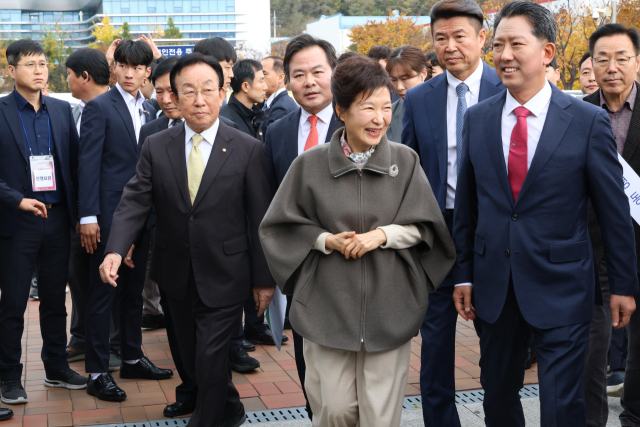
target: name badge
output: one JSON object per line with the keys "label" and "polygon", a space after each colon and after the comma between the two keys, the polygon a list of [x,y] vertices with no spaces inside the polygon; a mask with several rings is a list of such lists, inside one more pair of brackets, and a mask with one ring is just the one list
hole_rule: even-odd
{"label": "name badge", "polygon": [[31,156],[30,159],[32,186],[34,192],[51,191],[56,191],[55,169],[53,156],[49,155],[43,155],[41,156]]}

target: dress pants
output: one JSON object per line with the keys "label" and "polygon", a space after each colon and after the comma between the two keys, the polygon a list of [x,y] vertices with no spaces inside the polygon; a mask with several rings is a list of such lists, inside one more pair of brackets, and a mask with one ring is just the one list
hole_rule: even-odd
{"label": "dress pants", "polygon": [[304,339],[304,353],[307,364],[305,387],[314,416],[312,426],[317,427],[399,427],[409,368],[411,340],[398,348],[384,352],[368,353],[363,344],[360,351],[348,351],[331,348]]}
{"label": "dress pants", "polygon": [[28,301],[32,276],[39,256],[41,261],[38,282],[40,325],[43,343],[41,354],[46,373],[55,373],[69,368],[66,358],[66,320],[65,293],[70,244],[69,239],[69,221],[65,203],[60,203],[47,210],[48,218],[36,217],[30,212],[20,211],[20,221],[15,234],[10,237],[0,237],[0,381],[20,380],[23,366],[20,362],[22,350],[21,341],[24,329],[24,315]]}
{"label": "dress pants", "polygon": [[243,305],[244,309],[244,327],[242,321],[242,317],[241,315],[237,323],[237,327],[231,339],[231,343],[230,350],[234,350],[242,346],[246,334],[258,334],[264,332],[267,328],[265,324],[265,319],[264,314],[258,317],[253,296],[245,301]]}
{"label": "dress pants", "polygon": [[[313,413],[311,409],[305,387],[304,388],[306,373],[306,365],[304,357],[303,344],[303,337],[299,335],[296,331],[292,329],[295,359],[299,379],[302,386],[306,404],[305,406],[310,420],[313,420]],[[292,300],[292,295],[286,295],[287,302],[286,315],[288,317]]]}
{"label": "dress pants", "polygon": [[147,315],[156,316],[163,314],[163,310],[161,304],[161,295],[157,283],[150,279],[149,277],[152,255],[152,250],[149,250],[146,268],[146,272],[143,293],[143,314]]}
{"label": "dress pants", "polygon": [[623,410],[619,417],[622,426],[627,427],[640,427],[640,310],[640,295],[636,293],[635,297],[636,307],[636,311],[632,314],[630,322],[627,326],[628,338],[629,344],[625,377],[621,403]]}
{"label": "dress pants", "polygon": [[[132,255],[132,261],[135,267],[133,270],[122,263],[119,269],[118,287],[114,287],[101,281],[99,268],[104,259],[105,253],[105,248],[109,238],[110,229],[100,229],[101,239],[95,252],[91,255],[90,276],[90,282],[86,310],[86,331],[85,366],[88,373],[108,373],[109,351],[109,319],[115,304],[117,310],[118,322],[120,327],[121,349],[121,360],[133,360],[140,359],[143,355],[141,348],[142,293],[146,268],[146,263],[149,247],[149,234],[147,230],[143,235],[140,246],[135,248]],[[127,254],[118,254],[124,257]]]}
{"label": "dress pants", "polygon": [[610,305],[610,294],[606,264],[604,258],[596,267],[602,295],[603,305],[594,305],[594,316],[591,323],[583,377],[587,427],[606,427],[609,412],[606,382],[607,370],[607,356],[612,334],[612,321]]}
{"label": "dress pants", "polygon": [[192,377],[187,374],[181,355],[180,348],[169,305],[166,294],[160,289],[160,303],[165,316],[167,337],[174,364],[182,382],[181,384],[176,387],[176,401],[185,403],[196,400],[198,389],[196,384]]}
{"label": "dress pants", "polygon": [[627,362],[628,346],[627,327],[619,329],[612,329],[611,342],[609,349],[609,363],[611,371],[620,370],[625,370]]}
{"label": "dress pants", "polygon": [[487,427],[525,427],[525,422],[519,392],[523,386],[525,365],[527,358],[527,329],[532,329],[537,357],[541,412],[541,425],[545,427],[586,427],[586,412],[582,379],[589,334],[590,322],[548,329],[540,329],[530,326],[521,314],[512,284],[510,284],[503,310],[495,324],[482,321],[482,333],[480,338],[481,356],[480,362],[481,372],[481,381],[484,391],[484,402],[485,422]]}
{"label": "dress pants", "polygon": [[[81,235],[72,230],[70,234],[70,240],[71,244],[68,271],[68,281],[72,302],[72,307],[69,346],[76,349],[85,350],[85,333],[86,329],[85,324],[87,297],[89,286],[91,256],[81,244]],[[110,351],[115,354],[118,354],[120,350],[120,339],[117,326],[113,320],[118,318],[112,314],[110,321]]]}
{"label": "dress pants", "polygon": [[241,411],[243,407],[240,401],[239,394],[232,381],[231,369],[229,363],[229,350],[230,340],[242,311],[242,304],[214,308],[206,306],[200,299],[191,268],[187,293],[183,301],[178,301],[168,296],[167,300],[175,330],[180,332],[177,337],[183,364],[188,376],[195,379],[198,387],[196,408],[189,423],[189,427],[216,426],[224,419],[232,417]]}

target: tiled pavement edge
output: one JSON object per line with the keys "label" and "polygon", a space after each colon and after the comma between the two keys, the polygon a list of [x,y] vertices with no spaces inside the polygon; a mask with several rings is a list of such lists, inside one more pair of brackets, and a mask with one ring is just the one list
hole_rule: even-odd
{"label": "tiled pavement edge", "polygon": [[[128,398],[123,402],[104,402],[87,395],[85,390],[72,391],[45,387],[43,383],[45,375],[40,355],[42,343],[39,324],[38,302],[30,300],[25,317],[25,330],[22,341],[23,349],[22,362],[25,366],[23,376],[29,401],[26,405],[0,405],[13,409],[15,416],[11,419],[0,423],[0,427],[59,427],[132,422],[163,419],[162,412],[166,404],[175,401],[175,388],[180,382],[177,372],[172,379],[161,381],[131,380],[120,379],[118,373],[114,372],[114,377],[121,388],[127,392]],[[290,339],[280,352],[273,346],[259,346],[250,355],[260,361],[261,367],[253,373],[243,374],[234,373],[234,381],[247,411],[303,406],[304,400],[296,369],[291,333],[286,331]],[[459,317],[456,334],[456,352],[455,367],[456,391],[479,389],[479,344],[472,322],[466,322]],[[148,358],[159,367],[175,369],[164,329],[143,332],[143,349]],[[412,339],[410,367],[406,395],[419,395],[419,380],[421,337]],[[525,374],[525,384],[537,383],[536,365]],[[84,361],[71,363],[73,369],[84,375]],[[70,320],[71,300],[67,294],[67,309]]]}

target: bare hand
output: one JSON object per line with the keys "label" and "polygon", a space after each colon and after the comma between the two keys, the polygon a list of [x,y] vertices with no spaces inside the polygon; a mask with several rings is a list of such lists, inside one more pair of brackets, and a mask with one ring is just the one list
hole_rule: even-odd
{"label": "bare hand", "polygon": [[36,216],[42,216],[43,218],[47,218],[47,210],[45,204],[37,200],[33,199],[23,198],[18,207],[20,209],[24,211],[31,212]]}
{"label": "bare hand", "polygon": [[612,318],[612,326],[616,329],[622,328],[629,323],[631,315],[636,309],[635,300],[633,296],[619,295],[615,295],[611,295],[610,303]]}
{"label": "bare hand", "polygon": [[275,292],[275,286],[271,287],[263,286],[258,287],[253,287],[253,295],[257,311],[258,309],[258,317],[262,316],[262,315],[269,305],[274,296]]}
{"label": "bare hand", "polygon": [[135,245],[132,245],[126,256],[124,260],[124,264],[130,268],[134,269],[134,265],[132,261],[132,254],[135,248]]}
{"label": "bare hand", "polygon": [[471,303],[472,294],[473,292],[473,287],[465,285],[466,286],[458,286],[454,288],[453,297],[455,307],[457,311],[466,321],[470,320],[474,320],[476,317],[475,313],[475,309]]}
{"label": "bare hand", "polygon": [[75,233],[78,234],[79,234],[81,230],[80,223],[78,220],[75,230]]}
{"label": "bare hand", "polygon": [[346,239],[354,237],[356,235],[355,231],[348,231],[337,234],[328,235],[325,241],[325,249],[339,251],[343,254],[343,244]]}
{"label": "bare hand", "polygon": [[386,234],[380,228],[363,234],[357,234],[354,236],[345,240],[342,246],[342,252],[347,260],[350,256],[354,259],[360,258],[368,252],[376,249],[380,246],[386,243],[387,239]]}
{"label": "bare hand", "polygon": [[143,40],[149,45],[152,50],[154,59],[158,59],[162,57],[162,53],[160,52],[152,38],[151,33],[146,36],[144,34],[140,36],[140,39]]}
{"label": "bare hand", "polygon": [[81,242],[82,246],[86,249],[87,253],[93,254],[94,251],[97,250],[97,243],[100,242],[100,226],[96,223],[92,223],[90,224],[83,224],[80,226],[81,238]]}
{"label": "bare hand", "polygon": [[110,68],[113,65],[115,61],[114,56],[115,50],[118,44],[121,40],[122,39],[115,39],[112,43],[107,50],[106,54],[106,58]]}
{"label": "bare hand", "polygon": [[116,281],[119,277],[117,273],[121,263],[121,259],[118,255],[113,253],[108,253],[103,262],[99,268],[101,278],[104,283],[108,283],[114,287],[118,287]]}

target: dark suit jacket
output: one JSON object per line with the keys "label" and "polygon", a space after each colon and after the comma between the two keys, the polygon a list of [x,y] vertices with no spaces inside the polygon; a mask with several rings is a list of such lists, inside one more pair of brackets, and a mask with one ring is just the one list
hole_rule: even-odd
{"label": "dark suit jacket", "polygon": [[[0,237],[10,237],[14,235],[20,223],[20,213],[18,206],[24,197],[31,178],[29,163],[29,153],[14,94],[10,94],[0,99],[0,126],[3,130],[0,134]],[[61,170],[55,170],[57,184],[62,186],[71,227],[75,229],[77,218],[77,207],[78,181],[77,177],[78,157],[78,136],[71,108],[68,102],[47,97],[46,101],[49,116],[55,155]]]}
{"label": "dark suit jacket", "polygon": [[454,283],[473,282],[476,314],[483,320],[493,324],[502,312],[511,277],[519,308],[527,322],[538,328],[552,328],[588,322],[592,319],[594,300],[594,261],[587,227],[588,205],[590,198],[601,221],[605,248],[607,252],[611,293],[621,295],[632,295],[638,292],[635,249],[628,200],[623,189],[622,168],[617,159],[616,145],[606,111],[565,94],[552,85],[552,95],[546,119],[535,153],[518,198],[515,204],[508,179],[501,134],[501,119],[507,91],[469,108],[465,121],[463,161],[457,185],[453,230],[457,259],[453,272]]}
{"label": "dark suit jacket", "polygon": [[[270,180],[275,187],[279,186],[293,161],[298,155],[298,130],[301,114],[300,106],[297,110],[289,114],[280,120],[271,124],[264,145],[265,153],[269,170]],[[334,132],[344,125],[336,118],[335,113],[332,116],[325,142],[329,142]]]}
{"label": "dark suit jacket", "polygon": [[[640,150],[636,150],[640,144],[640,85],[635,83],[638,88],[638,92],[636,96],[635,105],[630,126],[628,132],[623,151],[622,156],[636,173],[640,174]],[[604,244],[601,231],[595,211],[590,208],[589,215],[589,232],[593,248],[596,266],[601,261],[604,255]],[[600,89],[594,93],[583,98],[586,101],[599,107],[600,105]],[[633,220],[633,225],[635,237],[636,248],[640,247],[640,226]],[[640,259],[638,259],[636,264],[638,272],[640,270]]]}
{"label": "dark suit jacket", "polygon": [[219,117],[228,119],[237,125],[236,127],[243,132],[257,139],[262,140],[262,135],[260,131],[260,127],[263,119],[264,119],[264,113],[260,108],[256,106],[252,109],[248,109],[235,98],[232,94],[228,104],[221,107]]}
{"label": "dark suit jacket", "polygon": [[172,299],[181,300],[186,296],[190,271],[192,267],[199,296],[208,307],[221,307],[239,303],[249,299],[252,286],[275,286],[264,256],[258,235],[258,227],[269,206],[272,194],[268,181],[268,171],[261,142],[221,122],[193,207],[189,196],[186,163],[184,125],[171,128],[148,137],[144,144],[135,176],[126,186],[120,204],[115,213],[106,252],[126,253],[146,219],[153,204],[157,210],[156,232],[150,276]]}
{"label": "dark suit jacket", "polygon": [[[143,139],[140,137],[140,145],[136,140],[134,124],[125,101],[116,87],[86,103],[83,111],[81,124],[80,153],[78,172],[79,180],[79,217],[97,216],[99,227],[110,229],[113,214],[119,202],[125,185],[134,175]],[[156,112],[145,100],[144,109],[149,112],[147,121],[154,120]]]}
{"label": "dark suit jacket", "polygon": [[298,106],[294,100],[289,96],[286,90],[276,96],[267,110],[265,119],[262,125],[262,134],[266,136],[267,129],[272,123],[282,118],[298,109]]}
{"label": "dark suit jacket", "polygon": [[[447,133],[447,92],[448,84],[445,72],[407,91],[404,101],[404,109],[401,142],[415,150],[419,154],[424,171],[427,176],[441,209],[445,210],[447,183],[447,152],[448,148]],[[494,69],[483,62],[483,71],[480,87],[479,102],[489,98],[501,92],[504,88]]]}

